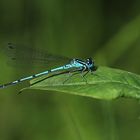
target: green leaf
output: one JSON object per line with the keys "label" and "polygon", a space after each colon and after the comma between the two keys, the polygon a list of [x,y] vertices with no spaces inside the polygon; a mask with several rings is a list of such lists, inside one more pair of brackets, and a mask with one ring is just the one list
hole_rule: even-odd
{"label": "green leaf", "polygon": [[[90,97],[98,99],[105,99],[110,100],[115,99],[121,97],[128,97],[140,99],[140,76],[137,75],[129,72],[124,71],[106,67],[98,67],[98,68],[95,72],[91,73],[90,72],[83,78],[80,73],[76,74],[75,74],[66,81],[67,77],[68,79],[69,74],[62,74],[50,77],[48,77],[44,80],[41,80],[45,77],[37,78],[34,80],[30,80],[31,86],[29,87],[24,89],[36,89],[52,91],[60,92],[68,94],[72,94],[77,95]],[[41,82],[36,82],[39,81]]]}

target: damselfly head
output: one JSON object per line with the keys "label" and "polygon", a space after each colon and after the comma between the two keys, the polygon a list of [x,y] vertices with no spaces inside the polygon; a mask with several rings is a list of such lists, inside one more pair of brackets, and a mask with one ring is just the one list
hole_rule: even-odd
{"label": "damselfly head", "polygon": [[94,65],[93,59],[91,58],[87,58],[86,63],[89,65]]}
{"label": "damselfly head", "polygon": [[86,62],[88,66],[88,67],[90,70],[94,71],[98,68],[94,65],[94,62],[92,58],[87,58]]}

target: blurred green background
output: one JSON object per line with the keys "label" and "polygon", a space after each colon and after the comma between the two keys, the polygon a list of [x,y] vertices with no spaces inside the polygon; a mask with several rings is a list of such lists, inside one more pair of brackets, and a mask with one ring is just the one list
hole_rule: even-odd
{"label": "blurred green background", "polygon": [[[45,49],[52,53],[70,57],[73,58],[86,58],[90,56],[94,58],[97,65],[104,65],[129,71],[140,74],[139,56],[140,50],[140,0],[70,0],[72,1],[59,0],[0,0],[0,47],[1,49],[6,46],[8,42],[27,45],[34,48]],[[28,83],[0,90],[0,139],[3,140],[127,140],[140,140],[140,106],[139,101],[132,99],[120,99],[112,101],[105,101],[77,96],[61,94],[44,91],[34,90],[26,91],[20,95],[15,94]],[[9,82],[23,76],[28,75],[37,71],[32,65],[26,68],[10,67],[7,63],[7,59],[1,50],[0,59],[0,84]]]}

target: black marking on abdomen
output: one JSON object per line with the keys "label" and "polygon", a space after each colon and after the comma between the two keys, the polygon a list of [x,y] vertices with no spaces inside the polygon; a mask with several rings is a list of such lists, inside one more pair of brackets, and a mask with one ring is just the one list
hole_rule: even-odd
{"label": "black marking on abdomen", "polygon": [[36,75],[32,75],[32,78],[36,78],[37,76]]}
{"label": "black marking on abdomen", "polygon": [[49,70],[48,69],[48,73],[51,73],[53,71]]}

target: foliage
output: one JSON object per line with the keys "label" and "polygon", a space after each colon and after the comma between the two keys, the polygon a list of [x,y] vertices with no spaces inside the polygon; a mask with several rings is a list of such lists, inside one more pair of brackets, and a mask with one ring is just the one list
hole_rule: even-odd
{"label": "foliage", "polygon": [[[90,71],[87,75],[86,73],[80,74],[75,74],[74,72],[72,77],[68,77],[68,73],[64,74],[61,74],[53,77],[49,77],[35,78],[37,79],[31,81],[31,86],[28,88],[24,88],[27,89],[36,89],[53,91],[77,95],[90,97],[100,99],[105,99],[109,100],[114,99],[121,97],[129,97],[139,99],[140,97],[140,76],[137,75],[132,73],[120,70],[104,67],[99,67],[97,71],[92,73]],[[84,74],[86,74],[86,76],[83,77]]]}

